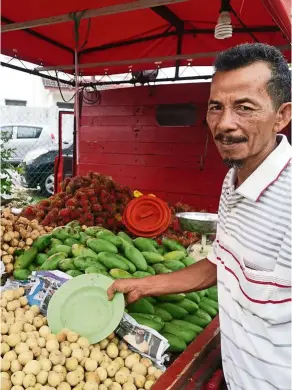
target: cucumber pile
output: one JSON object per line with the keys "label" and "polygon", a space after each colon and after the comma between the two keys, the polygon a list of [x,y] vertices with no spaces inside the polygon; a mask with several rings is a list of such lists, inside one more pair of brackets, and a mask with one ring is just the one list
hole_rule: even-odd
{"label": "cucumber pile", "polygon": [[198,292],[194,292],[183,294],[171,294],[158,297],[149,297],[143,298],[127,306],[127,311],[139,324],[147,326],[161,333],[168,341],[170,345],[168,351],[174,353],[181,353],[186,349],[188,344],[194,340],[212,320],[218,314],[218,308],[217,287],[213,287]]}
{"label": "cucumber pile", "polygon": [[185,248],[175,241],[168,239],[163,239],[163,245],[159,245],[155,240],[139,237],[132,240],[126,233],[122,232],[116,234],[102,227],[88,227],[84,231],[77,221],[72,221],[67,226],[55,228],[52,233],[41,236],[34,242],[31,248],[18,254],[15,263],[14,278],[22,280],[27,279],[33,270],[60,270],[67,273],[73,277],[86,273],[100,273],[115,279],[126,278],[141,278],[147,276],[175,271],[195,263],[193,259],[187,256]]}
{"label": "cucumber pile", "polygon": [[[78,222],[74,221],[63,227],[55,228],[52,233],[41,236],[34,242],[32,247],[21,254],[16,258],[14,274],[15,279],[27,279],[33,270],[60,270],[74,277],[86,273],[96,273],[105,275],[114,279],[131,278],[142,278],[148,276],[173,272],[189,266],[195,263],[194,259],[188,256],[185,248],[174,240],[165,238],[160,246],[154,239],[138,237],[133,239],[123,232],[116,234],[102,227],[89,227],[83,230]],[[184,294],[172,294],[154,298],[147,297],[127,306],[128,313],[140,324],[155,329],[168,339],[170,346],[168,351],[176,353],[182,352],[211,321],[218,314],[217,287],[206,290]]]}

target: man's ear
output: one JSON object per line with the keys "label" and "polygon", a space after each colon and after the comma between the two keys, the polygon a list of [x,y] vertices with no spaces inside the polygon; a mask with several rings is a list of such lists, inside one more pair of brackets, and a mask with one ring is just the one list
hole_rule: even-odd
{"label": "man's ear", "polygon": [[287,103],[282,104],[278,110],[277,114],[276,115],[276,122],[275,120],[274,130],[276,133],[280,132],[289,124],[291,120],[292,110],[292,104],[291,102],[287,102]]}

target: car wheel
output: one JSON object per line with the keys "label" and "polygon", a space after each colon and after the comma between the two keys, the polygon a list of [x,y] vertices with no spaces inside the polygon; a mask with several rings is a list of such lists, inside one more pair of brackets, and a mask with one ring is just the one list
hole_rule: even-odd
{"label": "car wheel", "polygon": [[50,196],[54,195],[54,176],[51,172],[51,174],[47,175],[45,179],[42,181],[41,186],[41,191],[42,195],[46,196]]}

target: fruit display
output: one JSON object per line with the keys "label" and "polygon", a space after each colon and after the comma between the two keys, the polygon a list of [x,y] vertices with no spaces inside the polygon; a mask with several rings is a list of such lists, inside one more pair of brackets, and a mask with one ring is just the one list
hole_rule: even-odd
{"label": "fruit display", "polygon": [[21,216],[14,215],[9,208],[4,208],[1,213],[1,225],[0,229],[1,235],[1,259],[5,265],[6,272],[10,274],[14,269],[14,260],[15,254],[20,254],[24,250],[28,249],[32,246],[34,241],[40,236],[52,230],[50,227],[40,225],[37,220],[30,220]]}
{"label": "fruit display", "polygon": [[[34,247],[26,251],[16,260],[14,275],[16,279],[26,279],[33,269],[48,270],[60,270],[74,277],[87,273],[96,273],[105,275],[114,279],[129,278],[142,278],[148,276],[173,272],[194,264],[195,260],[187,255],[186,249],[176,241],[166,238],[162,239],[161,246],[153,239],[138,237],[132,240],[125,232],[114,233],[102,227],[82,227],[76,222],[71,222],[67,226],[54,229],[51,235],[42,236],[34,243]],[[166,337],[170,345],[169,351],[176,353],[182,352],[188,345],[218,313],[217,289],[214,287],[207,290],[185,294],[174,294],[158,297],[144,298],[127,306],[128,313],[139,323],[150,327],[156,330]]]}
{"label": "fruit display", "polygon": [[59,226],[63,226],[73,220],[78,220],[81,225],[83,224],[87,226],[101,225],[115,231],[124,228],[121,220],[125,208],[128,203],[133,197],[132,191],[127,187],[117,183],[110,178],[101,174],[89,172],[87,176],[77,176],[73,178],[67,178],[62,184],[62,192],[58,193],[47,199],[41,201],[35,205],[28,206],[23,212],[23,216],[29,219],[37,219],[42,225],[54,227]]}
{"label": "fruit display", "polygon": [[46,317],[40,314],[38,306],[29,306],[22,287],[15,290],[7,290],[3,293],[0,301],[1,315],[1,389],[6,390],[51,390],[55,389],[60,390],[149,390],[161,375],[162,371],[153,366],[151,361],[130,350],[127,344],[120,340],[114,333],[98,343],[90,345],[87,339],[67,329],[62,330],[58,335],[52,334],[48,326]]}
{"label": "fruit display", "polygon": [[124,232],[115,233],[100,226],[90,227],[82,226],[75,220],[63,227],[57,227],[49,234],[41,236],[34,242],[32,247],[16,258],[14,274],[15,279],[26,279],[33,270],[61,270],[72,276],[95,271],[114,278],[141,277],[169,272],[194,263],[194,259],[187,256],[186,249],[174,240],[163,239],[161,246],[153,239],[138,237],[133,239]]}
{"label": "fruit display", "polygon": [[147,326],[161,333],[168,341],[170,345],[167,351],[175,354],[183,352],[192,341],[196,338],[218,313],[218,307],[217,288],[213,287],[208,289],[197,292],[193,292],[184,294],[171,294],[158,297],[149,297],[143,298],[127,306],[127,311],[139,324]]}

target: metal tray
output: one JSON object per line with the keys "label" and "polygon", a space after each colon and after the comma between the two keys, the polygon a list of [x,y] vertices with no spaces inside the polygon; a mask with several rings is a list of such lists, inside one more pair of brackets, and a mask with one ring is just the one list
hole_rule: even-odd
{"label": "metal tray", "polygon": [[199,234],[212,234],[216,233],[218,218],[218,214],[207,213],[191,212],[186,212],[182,213],[177,213],[176,215],[183,231],[195,232]]}

